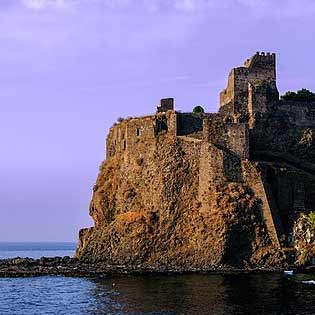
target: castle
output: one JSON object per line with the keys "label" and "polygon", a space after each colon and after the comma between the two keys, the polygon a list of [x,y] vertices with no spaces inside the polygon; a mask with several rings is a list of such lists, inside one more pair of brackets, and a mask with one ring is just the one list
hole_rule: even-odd
{"label": "castle", "polygon": [[[105,190],[99,192],[96,187],[90,209],[90,213],[96,223],[95,229],[101,227],[105,221],[109,224],[121,213],[137,208],[155,209],[162,208],[174,213],[180,202],[183,209],[197,210],[200,216],[210,216],[219,208],[216,196],[222,187],[233,183],[248,187],[259,201],[262,220],[265,228],[274,247],[279,249],[292,246],[292,227],[300,213],[312,210],[315,202],[315,103],[280,100],[276,82],[276,55],[272,53],[261,53],[257,52],[240,67],[233,68],[228,77],[227,87],[220,93],[220,105],[218,113],[183,113],[175,110],[173,98],[162,99],[155,114],[142,117],[121,120],[110,129],[106,144],[106,166],[117,156],[121,157],[119,175],[121,186],[114,186],[112,178],[107,181],[111,191],[110,199]],[[169,150],[161,145],[164,139],[170,139],[181,148],[179,152],[173,154],[176,161],[176,154],[181,154],[177,168],[167,164],[160,170],[157,160],[160,150]],[[176,182],[176,172],[178,167],[183,167],[183,174],[187,173],[187,184]],[[92,237],[91,231],[81,234],[82,243],[88,243],[87,239]],[[124,195],[119,191],[126,185],[132,186],[131,192]],[[105,180],[100,174],[99,180],[102,184]],[[167,206],[161,206],[167,198]]]}

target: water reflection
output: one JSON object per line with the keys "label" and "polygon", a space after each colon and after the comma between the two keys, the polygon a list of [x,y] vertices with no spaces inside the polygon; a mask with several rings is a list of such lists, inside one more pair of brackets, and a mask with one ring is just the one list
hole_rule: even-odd
{"label": "water reflection", "polygon": [[285,280],[281,274],[269,274],[265,275],[197,275],[175,276],[153,276],[117,277],[104,280],[94,280],[95,286],[92,293],[98,305],[96,310],[90,314],[159,314],[163,315],[178,314],[196,314],[200,315],[207,314],[215,315],[240,314],[315,314],[315,286],[309,285],[302,285]]}
{"label": "water reflection", "polygon": [[0,278],[0,315],[32,315],[36,314],[81,315],[181,315],[192,314],[203,315],[272,314],[305,315],[315,314],[315,287],[314,282],[302,282],[303,278],[296,277],[300,282],[285,279],[282,274],[266,274],[262,275],[196,275],[174,276],[128,276],[114,277],[103,279],[90,279],[55,277],[23,278],[10,279]]}

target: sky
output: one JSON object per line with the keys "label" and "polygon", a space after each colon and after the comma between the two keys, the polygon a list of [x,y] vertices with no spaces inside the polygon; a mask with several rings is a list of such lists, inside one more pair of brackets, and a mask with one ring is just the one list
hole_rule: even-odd
{"label": "sky", "polygon": [[201,105],[209,112],[217,112],[219,91],[225,87],[228,73],[232,67],[241,66],[244,60],[258,51],[275,52],[277,56],[278,87],[281,93],[302,88],[315,89],[314,28],[315,1],[310,0],[30,0],[0,0],[0,237],[0,241],[76,241],[79,229],[94,225],[87,212],[99,166],[105,157],[105,139],[109,128],[118,118],[153,113],[160,98],[174,96],[177,110],[189,111],[196,105]]}

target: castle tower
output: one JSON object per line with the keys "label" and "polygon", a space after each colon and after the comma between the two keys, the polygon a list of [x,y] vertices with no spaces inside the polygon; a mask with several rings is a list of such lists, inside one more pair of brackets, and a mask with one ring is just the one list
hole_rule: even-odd
{"label": "castle tower", "polygon": [[236,117],[242,117],[243,121],[245,116],[249,118],[256,113],[263,113],[272,110],[273,105],[279,98],[279,94],[276,85],[276,55],[273,53],[261,53],[257,52],[255,55],[245,61],[244,66],[241,67],[233,68],[229,74],[227,88],[220,93],[220,112],[224,114]]}
{"label": "castle tower", "polygon": [[170,110],[174,111],[174,99],[172,98],[164,98],[160,100],[160,104],[157,107],[157,113],[164,112],[166,112]]}

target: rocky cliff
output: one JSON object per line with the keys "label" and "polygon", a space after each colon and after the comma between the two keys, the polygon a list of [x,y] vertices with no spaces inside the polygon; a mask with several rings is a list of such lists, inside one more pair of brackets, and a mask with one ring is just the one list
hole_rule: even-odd
{"label": "rocky cliff", "polygon": [[276,54],[255,53],[242,67],[233,68],[229,75],[227,87],[220,93],[220,107],[218,113],[182,113],[174,110],[174,99],[162,99],[155,115],[132,118],[121,120],[110,129],[106,145],[106,160],[101,166],[90,207],[90,213],[95,223],[94,227],[80,231],[80,240],[76,255],[82,262],[97,262],[110,265],[140,266],[159,269],[163,267],[188,270],[192,268],[209,269],[224,267],[248,268],[265,267],[284,267],[287,262],[294,263],[294,252],[300,265],[302,261],[314,262],[314,250],[300,256],[300,248],[313,248],[314,242],[305,243],[300,230],[294,245],[294,226],[304,227],[296,220],[312,211],[315,200],[315,100],[280,100],[276,82]]}
{"label": "rocky cliff", "polygon": [[[141,158],[129,157],[125,152],[117,154],[102,164],[95,187],[90,207],[90,214],[95,222],[95,227],[80,230],[80,242],[75,256],[84,261],[102,261],[107,264],[144,265],[158,268],[162,267],[193,268],[215,268],[221,266],[247,267],[280,266],[284,259],[269,235],[262,214],[262,201],[257,197],[248,183],[225,182],[216,186],[213,196],[211,213],[204,211],[198,197],[200,166],[200,143],[197,139],[193,144],[185,139],[164,135],[157,138],[155,142]],[[243,168],[244,174],[256,166],[247,161]]]}

